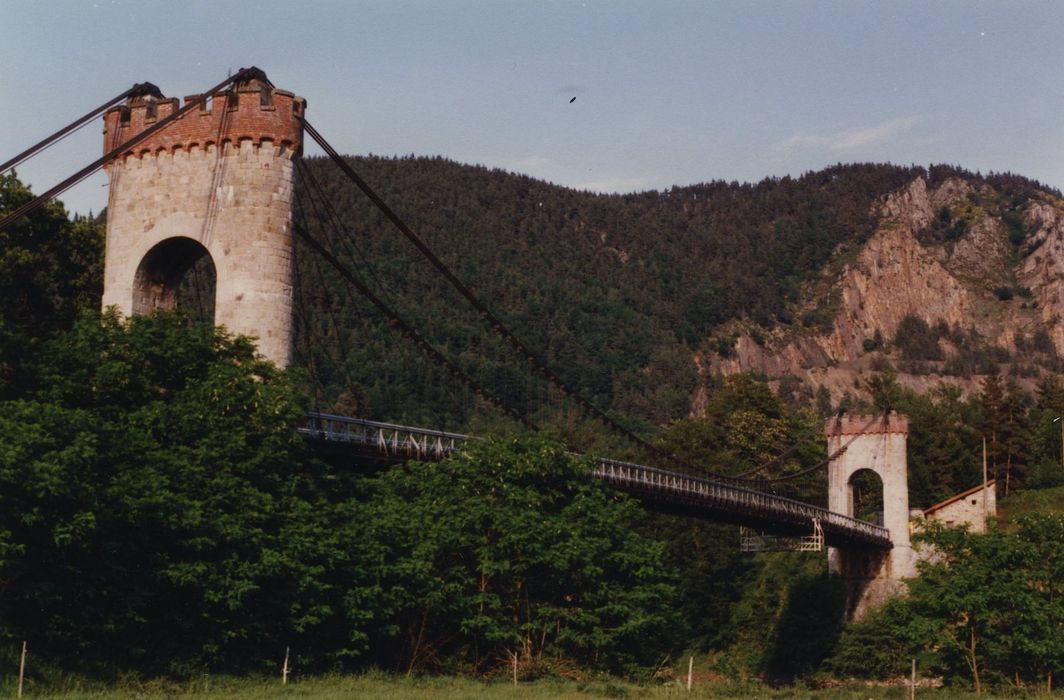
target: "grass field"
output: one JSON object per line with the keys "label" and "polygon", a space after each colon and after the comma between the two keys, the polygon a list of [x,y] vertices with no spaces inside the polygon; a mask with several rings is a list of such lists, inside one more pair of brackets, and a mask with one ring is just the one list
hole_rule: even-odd
{"label": "grass field", "polygon": [[[308,698],[316,700],[336,700],[352,698],[380,698],[384,700],[456,700],[468,698],[484,698],[488,700],[589,700],[593,698],[643,698],[647,700],[696,698],[733,698],[853,700],[902,700],[908,697],[908,689],[902,686],[880,687],[854,684],[828,690],[813,690],[791,687],[773,689],[760,684],[718,683],[697,684],[690,693],[680,684],[644,686],[613,679],[603,679],[585,682],[543,680],[514,686],[504,682],[485,682],[461,678],[410,678],[371,674],[359,676],[338,676],[296,680],[283,687],[278,679],[241,679],[204,677],[185,683],[169,681],[127,681],[107,686],[69,679],[64,687],[48,689],[26,686],[23,697],[70,700],[107,698],[130,699],[186,697],[208,699],[232,698],[237,699]],[[1049,697],[1015,692],[1001,695],[985,694],[980,697],[968,692],[917,688],[916,697],[937,700],[955,700],[981,698]],[[15,697],[14,679],[5,676],[0,684],[0,697]],[[1064,694],[1054,693],[1053,697],[1062,698]]]}

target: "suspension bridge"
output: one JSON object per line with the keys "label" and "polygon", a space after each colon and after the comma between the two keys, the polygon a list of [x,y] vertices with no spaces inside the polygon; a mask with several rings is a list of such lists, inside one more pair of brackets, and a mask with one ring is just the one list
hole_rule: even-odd
{"label": "suspension bridge", "polygon": [[[215,321],[234,332],[258,337],[263,354],[282,367],[289,362],[292,342],[292,237],[298,237],[410,342],[483,401],[528,428],[536,429],[528,415],[480,384],[370,288],[347,264],[331,243],[314,235],[305,220],[308,209],[334,231],[343,228],[335,209],[300,160],[304,135],[314,140],[338,169],[473,309],[478,317],[528,368],[585,413],[668,469],[599,457],[591,460],[589,477],[635,496],[659,510],[743,525],[783,536],[808,535],[815,527],[828,545],[848,551],[883,553],[909,542],[896,523],[883,527],[852,517],[852,505],[829,497],[830,510],[772,492],[776,483],[847,464],[850,472],[868,451],[847,450],[871,435],[899,434],[898,430],[875,429],[872,422],[835,431],[828,458],[786,477],[756,479],[708,472],[635,433],[578,392],[510,329],[370,186],[305,117],[306,101],[274,86],[260,69],[243,70],[181,104],[149,83],[135,85],[0,166],[0,175],[103,115],[105,152],[100,158],[0,219],[1,230],[98,170],[107,169],[110,178],[104,302],[128,315],[173,307],[178,284],[195,263],[207,255],[217,266]],[[350,458],[382,462],[443,459],[476,437],[317,412],[308,414],[297,432],[321,447]],[[297,174],[317,198],[316,204],[300,208],[301,221],[293,222],[294,184]],[[867,468],[883,469],[870,461]]]}

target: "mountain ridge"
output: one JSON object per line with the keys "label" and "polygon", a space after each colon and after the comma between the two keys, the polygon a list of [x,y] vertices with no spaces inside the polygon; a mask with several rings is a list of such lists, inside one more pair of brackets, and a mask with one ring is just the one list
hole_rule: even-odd
{"label": "mountain ridge", "polygon": [[[435,158],[349,158],[349,162],[507,323],[570,382],[600,405],[654,425],[698,412],[699,400],[719,372],[754,371],[781,382],[800,373],[806,401],[818,385],[805,352],[818,353],[824,367],[855,359],[854,342],[862,346],[874,328],[834,329],[845,295],[833,277],[871,245],[888,258],[896,241],[882,241],[885,220],[913,233],[906,241],[910,265],[956,265],[965,259],[983,260],[976,238],[1010,236],[1020,227],[1019,245],[1049,235],[1017,213],[1025,206],[1049,221],[1059,194],[1019,175],[977,175],[952,166],[838,165],[795,178],[770,178],[757,183],[710,183],[623,195],[599,195],[545,183],[526,176]],[[339,213],[355,248],[341,254],[437,344],[483,384],[496,387],[506,400],[535,412],[546,390],[533,384],[520,362],[506,356],[443,282],[423,272],[427,267],[325,160],[309,158],[307,166]],[[396,349],[380,319],[362,305],[344,312],[335,293],[311,292],[315,331],[356,350],[357,359],[334,357],[324,385],[322,404],[389,420],[443,421],[462,427],[471,419],[470,402],[448,387],[444,376],[416,361],[407,369],[394,359],[411,353]],[[771,359],[778,340],[786,336],[804,338],[798,361]],[[426,384],[430,395],[406,402],[384,386],[381,376],[411,390]],[[838,330],[836,346],[849,348],[845,357],[807,339],[830,329]],[[893,345],[893,334],[905,315],[892,314],[880,330],[880,349]],[[298,361],[323,371],[330,360],[321,350],[303,349]],[[951,299],[962,299],[960,278],[936,273]],[[838,401],[853,376],[836,379],[829,387]],[[956,221],[939,222],[945,196],[956,211]],[[861,299],[860,278],[851,276],[849,299]],[[304,280],[320,274],[305,263],[300,265]],[[938,314],[964,331],[954,312]],[[338,325],[323,322],[328,312],[344,317]],[[358,386],[341,400],[341,381]],[[326,288],[341,286],[326,270]],[[958,252],[937,260],[947,244]],[[998,277],[1015,280],[1010,267]],[[986,202],[965,202],[970,193]],[[1001,254],[1010,261],[1016,245]],[[919,180],[925,191],[910,191]]]}

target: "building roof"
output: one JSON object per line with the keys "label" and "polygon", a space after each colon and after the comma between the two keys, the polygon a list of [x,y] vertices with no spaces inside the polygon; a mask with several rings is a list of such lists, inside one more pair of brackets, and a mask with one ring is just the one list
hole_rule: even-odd
{"label": "building roof", "polygon": [[993,488],[996,482],[996,479],[990,479],[985,484],[981,484],[965,491],[957,494],[945,500],[931,506],[923,511],[925,516],[943,508],[967,497],[982,492],[984,488]]}

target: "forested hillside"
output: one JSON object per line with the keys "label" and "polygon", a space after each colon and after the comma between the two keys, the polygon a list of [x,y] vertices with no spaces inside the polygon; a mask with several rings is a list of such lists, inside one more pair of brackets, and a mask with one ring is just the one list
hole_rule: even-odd
{"label": "forested hillside", "polygon": [[[861,242],[874,228],[873,203],[915,177],[919,169],[880,165],[839,166],[798,178],[769,179],[757,184],[715,183],[640,194],[607,196],[575,191],[509,173],[437,159],[363,157],[349,161],[439,254],[508,324],[571,383],[599,404],[657,426],[689,413],[697,381],[694,352],[708,346],[715,330],[730,319],[745,318],[766,326],[795,323],[789,308],[798,300],[802,283],[816,276],[840,244]],[[350,303],[339,280],[300,252],[300,270],[313,348],[300,347],[300,364],[309,364],[325,383],[323,403],[381,419],[467,426],[472,403],[421,361],[361,302]],[[552,413],[542,405],[543,393],[519,360],[503,354],[464,303],[354,187],[327,161],[310,159],[299,202],[310,203],[315,179],[343,220],[349,247],[344,255],[369,284],[480,380],[541,419]],[[306,205],[308,227],[324,235],[317,225],[323,205]]]}
{"label": "forested hillside", "polygon": [[[933,375],[993,374],[1015,365],[1028,378],[1056,368],[1055,336],[1037,327],[1036,300],[1013,268],[1045,241],[1036,216],[1057,194],[1017,175],[981,177],[953,167],[905,168],[888,165],[842,165],[796,178],[770,178],[756,184],[714,183],[639,194],[607,196],[575,191],[514,174],[437,159],[360,157],[348,161],[480,297],[564,378],[604,409],[616,411],[652,430],[703,405],[704,385],[716,372],[753,371],[804,386],[794,400],[811,401],[816,386],[827,385],[836,404],[853,388],[841,383],[896,362],[905,384],[926,390],[934,385]],[[541,422],[553,423],[565,411],[517,358],[500,346],[468,306],[331,162],[311,158],[300,184],[296,220],[324,240],[381,296],[480,382]],[[298,251],[302,331],[297,353],[318,379],[321,404],[382,419],[467,427],[475,412],[466,392],[422,360],[362,299],[352,298],[339,277],[303,248]],[[917,224],[917,257],[981,257],[996,267],[974,270],[950,259],[942,263],[976,290],[956,299],[940,293],[944,308],[916,299],[892,301],[845,289],[847,265],[861,267],[866,242],[885,228],[913,213],[905,209],[914,182],[927,184],[935,221]],[[840,296],[850,305],[867,303],[873,329],[851,331]],[[830,368],[849,358],[853,344],[870,358],[839,374]],[[917,269],[908,287],[936,284]],[[1015,316],[1011,328],[993,324],[1003,314]],[[998,347],[992,333],[1003,333],[1010,345]],[[324,224],[332,211],[342,225]],[[979,293],[991,301],[971,301]]]}

